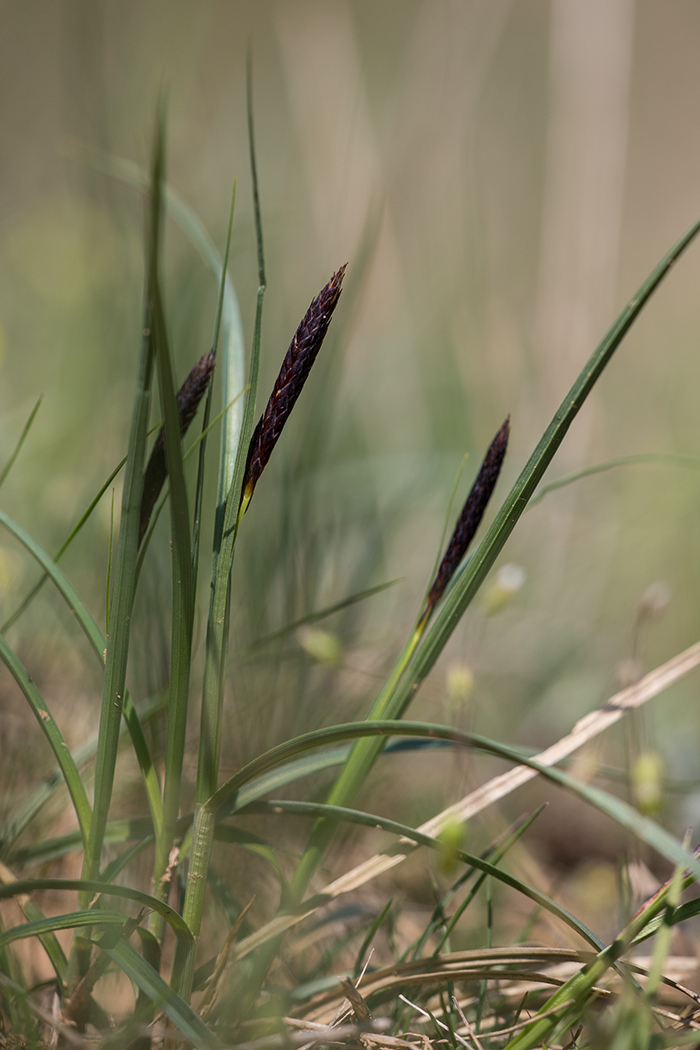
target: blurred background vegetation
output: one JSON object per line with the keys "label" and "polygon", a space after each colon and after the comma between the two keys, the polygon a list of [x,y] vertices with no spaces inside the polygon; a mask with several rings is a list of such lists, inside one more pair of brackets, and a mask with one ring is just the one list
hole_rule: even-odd
{"label": "blurred background vegetation", "polygon": [[[450,492],[465,452],[470,452],[456,502],[460,502],[494,433],[510,412],[512,440],[495,503],[503,497],[577,372],[624,302],[700,209],[700,5],[688,0],[446,0],[38,0],[31,4],[5,0],[0,41],[0,462],[7,458],[38,395],[45,395],[36,422],[2,493],[3,507],[53,552],[124,452],[141,326],[143,205],[139,193],[99,171],[94,155],[111,153],[146,165],[157,96],[168,94],[169,179],[223,247],[232,176],[238,179],[231,266],[249,346],[257,280],[245,119],[245,54],[253,49],[255,117],[268,276],[260,399],[263,404],[291,336],[309,302],[339,265],[349,261],[347,286],[321,358],[245,520],[235,572],[229,738],[222,775],[259,748],[314,725],[362,716],[412,624],[436,557]],[[550,471],[549,480],[615,457],[654,453],[691,457],[696,465],[665,462],[621,466],[550,494],[524,516],[501,559],[524,568],[525,585],[497,616],[475,602],[413,708],[414,716],[449,720],[500,739],[539,747],[556,739],[632,675],[648,670],[697,639],[700,628],[700,426],[697,413],[700,256],[694,246],[647,308],[578,418]],[[49,589],[11,632],[73,744],[96,728],[99,682],[69,619]],[[621,735],[594,753],[600,762],[621,765],[626,752],[655,744],[674,779],[688,782],[684,795],[666,794],[660,817],[677,832],[700,817],[698,680],[692,677],[652,704],[626,742]],[[166,291],[178,380],[209,346],[217,288],[180,229],[168,223]],[[387,811],[411,822],[427,817],[482,777],[489,766],[427,755],[386,758],[374,775]],[[168,554],[165,530],[143,578],[132,674],[137,700],[154,695],[167,675]],[[593,831],[560,800],[537,824],[542,859],[560,869],[615,858],[620,834],[597,817]],[[109,519],[108,496],[63,563],[95,613],[104,607]],[[26,759],[47,760],[30,717],[5,683],[0,746],[17,755],[8,789],[36,773]],[[397,585],[319,624],[334,637],[295,632],[256,648],[261,637],[364,588],[398,578]],[[36,577],[8,537],[0,537],[1,610],[7,616]],[[466,704],[449,687],[450,669],[467,665],[475,680]],[[658,615],[634,629],[644,592],[658,581]],[[533,786],[527,804],[558,793]],[[418,798],[405,791],[407,777],[421,784]]]}

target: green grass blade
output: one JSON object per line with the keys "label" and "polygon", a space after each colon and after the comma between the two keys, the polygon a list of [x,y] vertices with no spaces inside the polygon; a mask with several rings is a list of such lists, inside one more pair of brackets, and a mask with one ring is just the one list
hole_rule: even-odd
{"label": "green grass blade", "polygon": [[[422,833],[411,827],[384,817],[348,808],[319,803],[283,800],[270,800],[256,803],[248,811],[270,813],[280,812],[309,817],[324,818],[382,830],[408,839],[439,853],[444,849],[440,839]],[[455,854],[461,862],[489,875],[525,896],[561,920],[598,951],[605,945],[583,924],[574,916],[546,895],[524,883],[487,860],[473,855],[462,849],[455,849]]]}
{"label": "green grass blade", "polygon": [[[214,832],[214,820],[203,804],[217,786],[220,755],[224,683],[227,657],[230,604],[230,578],[236,538],[240,519],[239,509],[248,448],[254,427],[262,326],[263,305],[266,286],[262,229],[254,141],[250,66],[248,72],[248,119],[250,156],[258,252],[258,289],[247,393],[233,471],[224,506],[218,505],[212,560],[212,589],[207,628],[196,791],[197,809],[195,819],[189,877],[184,909],[185,918],[197,938],[200,930],[207,873]],[[187,1001],[190,997],[194,972],[194,951],[179,946],[175,961],[176,988]],[[222,473],[219,485],[226,480]]]}
{"label": "green grass blade", "polygon": [[[47,577],[51,579],[68,605],[91,645],[98,660],[103,666],[107,644],[105,639],[84,603],[63,572],[25,530],[0,510],[0,523],[10,531],[43,568]],[[123,708],[124,717],[141,770],[154,824],[159,828],[162,821],[162,803],[157,775],[139,716],[129,694],[125,692]]]}
{"label": "green grass blade", "polygon": [[157,838],[154,883],[157,887],[167,866],[179,810],[189,694],[192,629],[194,607],[189,513],[185,479],[179,417],[158,274],[156,270],[153,276],[153,323],[156,358],[164,416],[165,449],[167,470],[170,483],[172,587],[170,690],[163,793],[163,826]]}
{"label": "green grass blade", "polygon": [[[699,218],[668,252],[626,306],[585,365],[558,409],[489,529],[471,557],[457,574],[418,645],[414,645],[415,635],[409,641],[385,687],[368,715],[368,719],[402,717],[423,681],[434,665],[458,623],[502,549],[564,438],[569,427],[615,351],[647,302],[673,265],[700,230]],[[347,804],[367,775],[382,747],[382,740],[357,742],[328,797],[333,804]],[[326,823],[320,823],[314,830],[293,882],[297,897],[302,895],[332,836],[334,828]]]}
{"label": "green grass blade", "polygon": [[[47,801],[64,782],[62,771],[58,767],[41,783],[29,793],[24,802],[18,805],[0,829],[0,859],[5,859],[12,845]],[[74,751],[73,756],[76,765],[79,770],[94,757],[96,752],[98,736],[96,734]],[[165,702],[163,696],[150,703],[142,705],[137,713],[139,718],[139,725],[161,710]],[[127,732],[126,717],[126,699],[125,702],[125,723],[122,728],[122,733]],[[157,781],[155,781],[155,791],[159,804],[161,799],[158,793]],[[13,863],[12,859],[8,859],[8,863]]]}
{"label": "green grass blade", "polygon": [[[165,184],[164,189],[165,203],[169,213],[190,240],[210,269],[218,286],[224,285],[223,309],[221,320],[221,351],[217,353],[217,368],[222,388],[222,402],[226,405],[237,402],[243,390],[245,382],[245,342],[240,310],[234,286],[214,242],[198,216],[173,188]],[[235,411],[228,414],[225,431],[222,435],[222,457],[220,462],[219,503],[222,507],[231,484],[243,420],[243,406],[239,404]],[[90,158],[94,165],[111,176],[140,189],[147,189],[149,184],[148,174],[137,165],[123,158],[93,153]]]}
{"label": "green grass blade", "polygon": [[[37,934],[56,974],[61,989],[66,982],[68,967],[66,957],[54,933],[50,928]],[[15,901],[20,908],[27,922],[40,922],[46,919],[36,903],[27,894],[16,896]],[[4,865],[0,863],[0,876],[3,884],[9,886],[16,885],[17,880],[13,872]],[[3,947],[0,956],[7,956]],[[0,923],[0,933],[4,932]]]}
{"label": "green grass blade", "polygon": [[[80,531],[85,523],[91,515],[98,503],[126,462],[125,457],[112,472],[91,502],[55,556],[52,562],[58,562]],[[5,622],[0,629],[4,633],[14,624],[28,607],[37,595],[50,575],[47,569],[43,575],[13,613]]]}
{"label": "green grass blade", "polygon": [[29,704],[50,745],[67,786],[80,828],[84,848],[88,845],[91,822],[91,810],[82,780],[68,747],[59,729],[38,690],[19,658],[5,640],[4,636],[0,635],[0,657],[14,678]]}
{"label": "green grass blade", "polygon": [[249,763],[220,787],[202,808],[215,815],[224,809],[243,785],[262,773],[301,752],[343,740],[376,737],[380,739],[390,736],[413,736],[452,741],[534,769],[546,778],[573,792],[626,828],[674,864],[680,864],[700,882],[700,860],[683,847],[672,835],[628,804],[592,785],[585,784],[556,768],[540,764],[520,751],[478,735],[466,733],[441,725],[414,721],[378,720],[373,722],[350,723],[314,731],[278,745]]}
{"label": "green grass blade", "polygon": [[[132,901],[139,905],[156,911],[165,918],[179,941],[192,942],[192,934],[178,912],[167,904],[154,896],[132,888],[119,885],[108,884],[99,880],[49,878],[37,878],[16,880],[9,884],[0,886],[0,899],[7,899],[17,895],[52,890],[65,891],[72,890],[89,896],[94,895],[117,897]],[[99,924],[101,912],[99,908],[92,910],[94,924]]]}
{"label": "green grass blade", "polygon": [[101,948],[117,965],[166,1015],[173,1023],[184,1037],[198,1050],[221,1050],[221,1045],[215,1036],[211,1031],[184,1000],[176,994],[151,965],[126,941],[120,940],[115,946]]}
{"label": "green grass blade", "polygon": [[539,488],[529,501],[528,509],[540,502],[548,494],[582,479],[623,466],[646,465],[669,465],[696,471],[700,470],[700,460],[692,457],[682,455],[661,453],[643,453],[618,457],[593,465],[581,469],[564,476]]}
{"label": "green grass blade", "polygon": [[23,428],[15,447],[2,471],[0,473],[0,487],[3,484],[19,454],[36,416],[43,399],[43,395],[41,395],[34,406]]}
{"label": "green grass blade", "polygon": [[308,624],[317,622],[396,585],[404,581],[401,577],[400,578],[382,583],[351,595],[323,609],[308,614],[288,624],[283,627],[256,640],[251,647],[255,650],[292,633],[300,627]]}
{"label": "green grass blade", "polygon": [[132,609],[135,595],[139,521],[143,482],[146,434],[150,404],[154,349],[152,336],[153,314],[153,300],[158,264],[162,203],[162,182],[164,162],[164,148],[162,118],[159,114],[156,131],[150,206],[146,302],[138,380],[134,400],[122,502],[122,508],[111,617],[111,631],[107,646],[95,778],[95,797],[89,846],[84,865],[84,875],[93,877],[99,870],[101,849],[112,793],[124,696]]}
{"label": "green grass blade", "polygon": [[35,920],[27,923],[11,927],[0,934],[0,948],[14,941],[35,936],[39,937],[47,933],[59,930],[99,925],[123,925],[126,917],[123,913],[104,911],[97,913],[92,910],[84,910]]}
{"label": "green grass blade", "polygon": [[[199,448],[199,457],[196,487],[192,544],[192,576],[196,586],[198,572],[200,525],[203,499],[206,451],[206,438],[209,426],[213,394],[213,381],[208,388],[202,424],[202,430]],[[219,284],[219,295],[212,344],[215,355],[217,354],[222,323],[226,291],[227,270],[230,251],[236,192],[236,179],[233,184],[226,240]],[[224,446],[220,462],[223,463],[228,437],[225,426],[222,434]],[[226,352],[224,349],[224,373],[228,372],[225,359]],[[224,395],[224,404],[228,403]]]}
{"label": "green grass blade", "polygon": [[[197,780],[197,803],[205,801],[215,789],[218,777],[224,680],[228,638],[230,573],[239,521],[239,507],[248,447],[254,426],[262,328],[262,313],[266,284],[262,227],[258,186],[249,70],[248,99],[249,142],[258,256],[258,291],[248,384],[241,429],[230,484],[226,492],[225,505],[218,505],[213,557],[212,596],[208,620]],[[220,492],[226,480],[223,474],[220,478]]]}

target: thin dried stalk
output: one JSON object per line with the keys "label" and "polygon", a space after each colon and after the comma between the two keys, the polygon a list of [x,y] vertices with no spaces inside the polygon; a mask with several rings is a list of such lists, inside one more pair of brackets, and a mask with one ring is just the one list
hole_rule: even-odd
{"label": "thin dried stalk", "polygon": [[[214,371],[215,358],[213,348],[195,365],[185,380],[177,395],[177,405],[179,417],[181,438],[185,435],[196,413],[199,404],[206,391]],[[139,530],[139,545],[144,537],[155,504],[167,476],[164,427],[161,428],[155,442],[145,471]]]}
{"label": "thin dried stalk", "polygon": [[346,264],[339,269],[310,305],[294,336],[283,362],[266,407],[254,430],[249,447],[242,490],[241,506],[246,510],[258,480],[271,455],[274,447],[305,383],[323,342],[340,295]]}

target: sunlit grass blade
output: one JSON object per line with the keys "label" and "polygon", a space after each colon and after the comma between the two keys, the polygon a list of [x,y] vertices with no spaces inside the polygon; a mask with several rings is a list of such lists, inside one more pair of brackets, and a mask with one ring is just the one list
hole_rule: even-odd
{"label": "sunlit grass blade", "polygon": [[12,675],[28,702],[52,750],[57,763],[62,773],[72,801],[80,829],[84,847],[87,847],[91,822],[91,810],[83,783],[75,763],[62,734],[33,681],[19,658],[0,634],[0,657]]}
{"label": "sunlit grass blade", "polygon": [[135,595],[139,524],[147,425],[150,406],[154,351],[152,332],[154,320],[153,300],[158,269],[162,212],[162,178],[164,163],[163,118],[159,113],[155,134],[152,183],[150,200],[146,297],[143,337],[128,449],[111,616],[111,630],[107,645],[95,779],[95,797],[90,840],[83,873],[90,878],[99,872],[102,843],[113,787],[124,695],[132,610]]}
{"label": "sunlit grass blade", "polygon": [[[686,232],[664,257],[628,303],[583,368],[560,406],[487,532],[466,564],[456,573],[432,621],[416,644],[414,632],[368,717],[399,718],[405,713],[422,682],[429,673],[461,618],[499,554],[538,485],[572,422],[612,356],[644,306],[670,269],[700,230],[700,218]],[[382,746],[381,740],[357,744],[329,796],[329,801],[339,805],[349,802],[375,760]],[[299,896],[303,893],[331,838],[333,829],[325,824],[315,829],[293,881],[293,890]]]}
{"label": "sunlit grass blade", "polygon": [[23,428],[19,438],[5,466],[0,473],[0,488],[3,484],[19,454],[39,409],[43,399],[43,394],[37,400]]}
{"label": "sunlit grass blade", "polygon": [[[519,1034],[508,1042],[506,1050],[530,1050],[548,1043],[557,1032],[561,1032],[578,1023],[583,1013],[595,997],[595,987],[603,975],[622,958],[641,932],[659,913],[668,909],[669,897],[676,894],[678,883],[675,878],[671,880],[640,909],[611,943],[581,969],[564,982]],[[643,1004],[638,1003],[640,1010]]]}

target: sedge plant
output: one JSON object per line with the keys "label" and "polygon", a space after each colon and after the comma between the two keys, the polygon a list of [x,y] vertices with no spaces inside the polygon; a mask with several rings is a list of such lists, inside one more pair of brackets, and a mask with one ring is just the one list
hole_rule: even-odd
{"label": "sedge plant", "polygon": [[[381,754],[405,739],[478,750],[536,771],[611,817],[672,862],[677,875],[628,922],[612,944],[606,944],[555,900],[504,869],[506,857],[536,817],[524,818],[479,856],[454,841],[449,844],[449,863],[465,868],[437,905],[427,929],[389,973],[371,972],[365,996],[352,994],[357,1024],[373,1024],[371,1012],[394,995],[394,1025],[404,1024],[414,1005],[401,988],[420,998],[422,982],[442,981],[439,1003],[420,1008],[436,1032],[454,1046],[464,1042],[458,1031],[484,1023],[489,981],[515,984],[557,956],[532,948],[493,949],[458,960],[449,945],[456,922],[480,890],[503,884],[574,931],[586,946],[567,955],[579,965],[575,974],[523,1021],[514,1010],[501,1032],[519,1050],[540,1045],[581,1024],[608,971],[616,971],[633,995],[643,995],[646,1038],[657,1018],[657,998],[671,925],[700,910],[696,904],[680,904],[680,887],[700,878],[699,856],[629,804],[511,746],[434,723],[409,721],[403,716],[512,532],[580,408],[641,309],[700,229],[700,220],[673,246],[628,304],[582,370],[477,546],[469,553],[497,485],[508,446],[510,419],[505,419],[488,448],[409,636],[365,719],[308,731],[258,755],[221,783],[222,726],[227,693],[232,567],[239,532],[255,514],[254,493],[320,352],[341,298],[347,265],[340,265],[311,303],[297,328],[262,414],[256,408],[266,277],[250,105],[249,122],[258,255],[258,293],[246,383],[235,293],[226,274],[232,219],[222,259],[213,258],[219,293],[212,343],[176,391],[162,281],[164,216],[174,197],[165,182],[165,118],[157,118],[148,198],[144,306],[139,364],[124,469],[124,483],[106,637],[60,567],[23,528],[0,511],[0,521],[32,557],[74,614],[102,669],[102,702],[97,736],[73,752],[15,648],[0,633],[0,657],[22,691],[55,757],[56,770],[21,801],[0,828],[0,899],[16,899],[24,921],[0,932],[0,994],[15,1027],[47,1023],[23,982],[13,942],[34,937],[51,962],[58,1012],[53,1020],[56,1040],[95,1027],[117,1047],[149,1040],[168,1023],[168,1038],[211,1050],[227,1045],[254,1012],[286,930],[332,897],[305,898],[340,823],[372,827],[446,857],[446,839],[352,807],[354,798]],[[136,704],[127,687],[132,623],[141,570],[160,512],[167,506],[170,518],[171,618],[169,682],[164,696]],[[214,842],[252,847],[276,869],[284,890],[277,918],[252,932],[242,911],[214,959],[202,958],[205,906],[217,878],[211,863]],[[229,821],[238,814],[313,818],[313,831],[288,884],[283,861],[268,842]],[[113,800],[119,755],[127,735],[141,775],[148,812],[128,820],[115,818]],[[17,842],[61,784],[67,788],[77,827],[52,840],[25,847]],[[116,966],[138,989],[134,1012],[115,1029],[93,992],[107,971]],[[213,427],[220,426],[219,477],[210,550],[202,527],[205,469]],[[274,799],[275,790],[327,769],[340,769],[325,801]],[[194,812],[188,814],[184,781],[187,730],[193,698],[201,698]],[[194,678],[193,663],[198,575],[207,562],[211,573],[201,681]],[[15,868],[50,861],[82,850],[81,878],[20,878]],[[661,930],[646,994],[626,958],[631,947]],[[233,1008],[222,1007],[222,982],[249,955],[255,962]],[[74,895],[77,907],[63,915],[45,917],[34,897],[47,889]],[[308,1017],[326,1008],[338,991],[318,993],[310,985],[296,994]],[[159,711],[168,719],[164,755],[155,754],[144,724]],[[389,911],[384,907],[361,939],[354,975]],[[135,885],[134,860],[149,856],[151,883],[147,890]],[[163,418],[149,451],[149,430],[156,384]],[[221,416],[213,419],[213,377],[225,378]],[[202,403],[202,430],[188,450],[182,444]],[[458,980],[480,989],[473,1000],[461,1002],[454,993]],[[62,929],[75,931],[68,956],[55,934]],[[1,485],[31,426],[31,418],[0,480]],[[197,452],[197,476],[189,480],[185,461]],[[454,897],[466,883],[466,897],[449,916]],[[95,506],[94,500],[68,540],[72,541]],[[105,845],[122,847],[108,862]]]}

